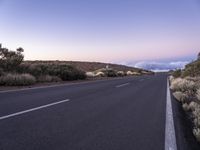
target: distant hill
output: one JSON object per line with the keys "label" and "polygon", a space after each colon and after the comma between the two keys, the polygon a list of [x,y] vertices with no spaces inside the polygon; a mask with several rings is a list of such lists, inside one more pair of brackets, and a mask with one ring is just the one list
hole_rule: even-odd
{"label": "distant hill", "polygon": [[107,63],[95,62],[90,62],[74,61],[26,61],[23,63],[63,63],[75,66],[76,67],[79,69],[80,69],[87,72],[92,71],[98,70],[99,69],[106,68],[107,65],[108,67],[118,71],[126,71],[124,72],[131,71],[138,72],[142,73],[140,72],[145,72],[150,74],[153,72],[142,69],[137,68],[128,66],[116,64]]}

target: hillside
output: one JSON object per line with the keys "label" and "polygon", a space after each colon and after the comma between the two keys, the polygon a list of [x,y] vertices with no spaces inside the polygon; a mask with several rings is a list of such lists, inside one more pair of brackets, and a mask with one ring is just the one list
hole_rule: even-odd
{"label": "hillside", "polygon": [[200,60],[195,60],[197,61],[194,61],[190,63],[185,66],[185,69],[181,70],[180,69],[173,72],[173,75],[176,77],[181,77],[179,76],[183,77],[187,77],[188,76],[193,77],[200,76]]}
{"label": "hillside", "polygon": [[68,64],[76,67],[77,68],[82,70],[86,72],[90,71],[94,71],[99,69],[106,68],[106,66],[110,66],[108,67],[118,71],[125,71],[125,72],[129,71],[140,72],[140,73],[145,72],[151,74],[152,72],[145,70],[133,67],[125,66],[126,65],[112,64],[108,63],[94,62],[89,62],[73,61],[24,61],[23,63],[27,64],[28,63],[34,64],[35,63],[42,63],[49,64],[47,63],[51,64],[53,63],[64,64]]}
{"label": "hillside", "polygon": [[193,76],[191,77],[199,76],[200,74],[200,60],[197,60],[193,62],[188,64],[188,66],[187,64],[183,72],[183,76]]}
{"label": "hillside", "polygon": [[189,130],[193,133],[197,140],[198,141],[200,142],[200,77],[199,79],[200,73],[200,59],[197,60],[190,63],[185,66],[185,69],[181,70],[177,70],[173,72],[172,76],[170,77],[171,87],[170,87],[174,97],[177,100],[181,103],[182,107],[185,112],[184,114],[186,119],[184,120],[188,122],[188,124],[191,124]]}

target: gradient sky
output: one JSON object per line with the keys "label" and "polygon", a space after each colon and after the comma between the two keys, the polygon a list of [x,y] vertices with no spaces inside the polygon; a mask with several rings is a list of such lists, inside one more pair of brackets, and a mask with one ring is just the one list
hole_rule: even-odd
{"label": "gradient sky", "polygon": [[200,0],[0,0],[0,41],[5,47],[14,49],[20,46],[25,49],[25,60],[71,60],[92,61],[115,62],[120,62],[124,63],[142,61],[183,61],[193,59],[200,50]]}

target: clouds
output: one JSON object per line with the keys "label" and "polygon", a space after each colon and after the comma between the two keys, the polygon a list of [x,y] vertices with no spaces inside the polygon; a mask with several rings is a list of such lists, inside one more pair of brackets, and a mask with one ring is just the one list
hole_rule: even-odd
{"label": "clouds", "polygon": [[183,61],[167,62],[155,62],[143,61],[141,62],[137,62],[134,66],[134,67],[141,68],[157,72],[160,71],[166,71],[178,69],[182,69],[186,66],[185,65],[189,63],[189,61]]}

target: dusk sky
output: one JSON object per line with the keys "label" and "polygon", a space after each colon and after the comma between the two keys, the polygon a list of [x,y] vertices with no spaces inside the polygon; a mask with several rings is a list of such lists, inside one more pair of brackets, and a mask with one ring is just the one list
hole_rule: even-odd
{"label": "dusk sky", "polygon": [[91,61],[112,62],[132,65],[138,62],[147,62],[149,61],[157,63],[164,62],[172,63],[177,62],[187,62],[195,58],[200,49],[200,0],[0,0],[0,41],[6,48],[15,49],[20,46],[25,49],[25,60],[68,60]]}

